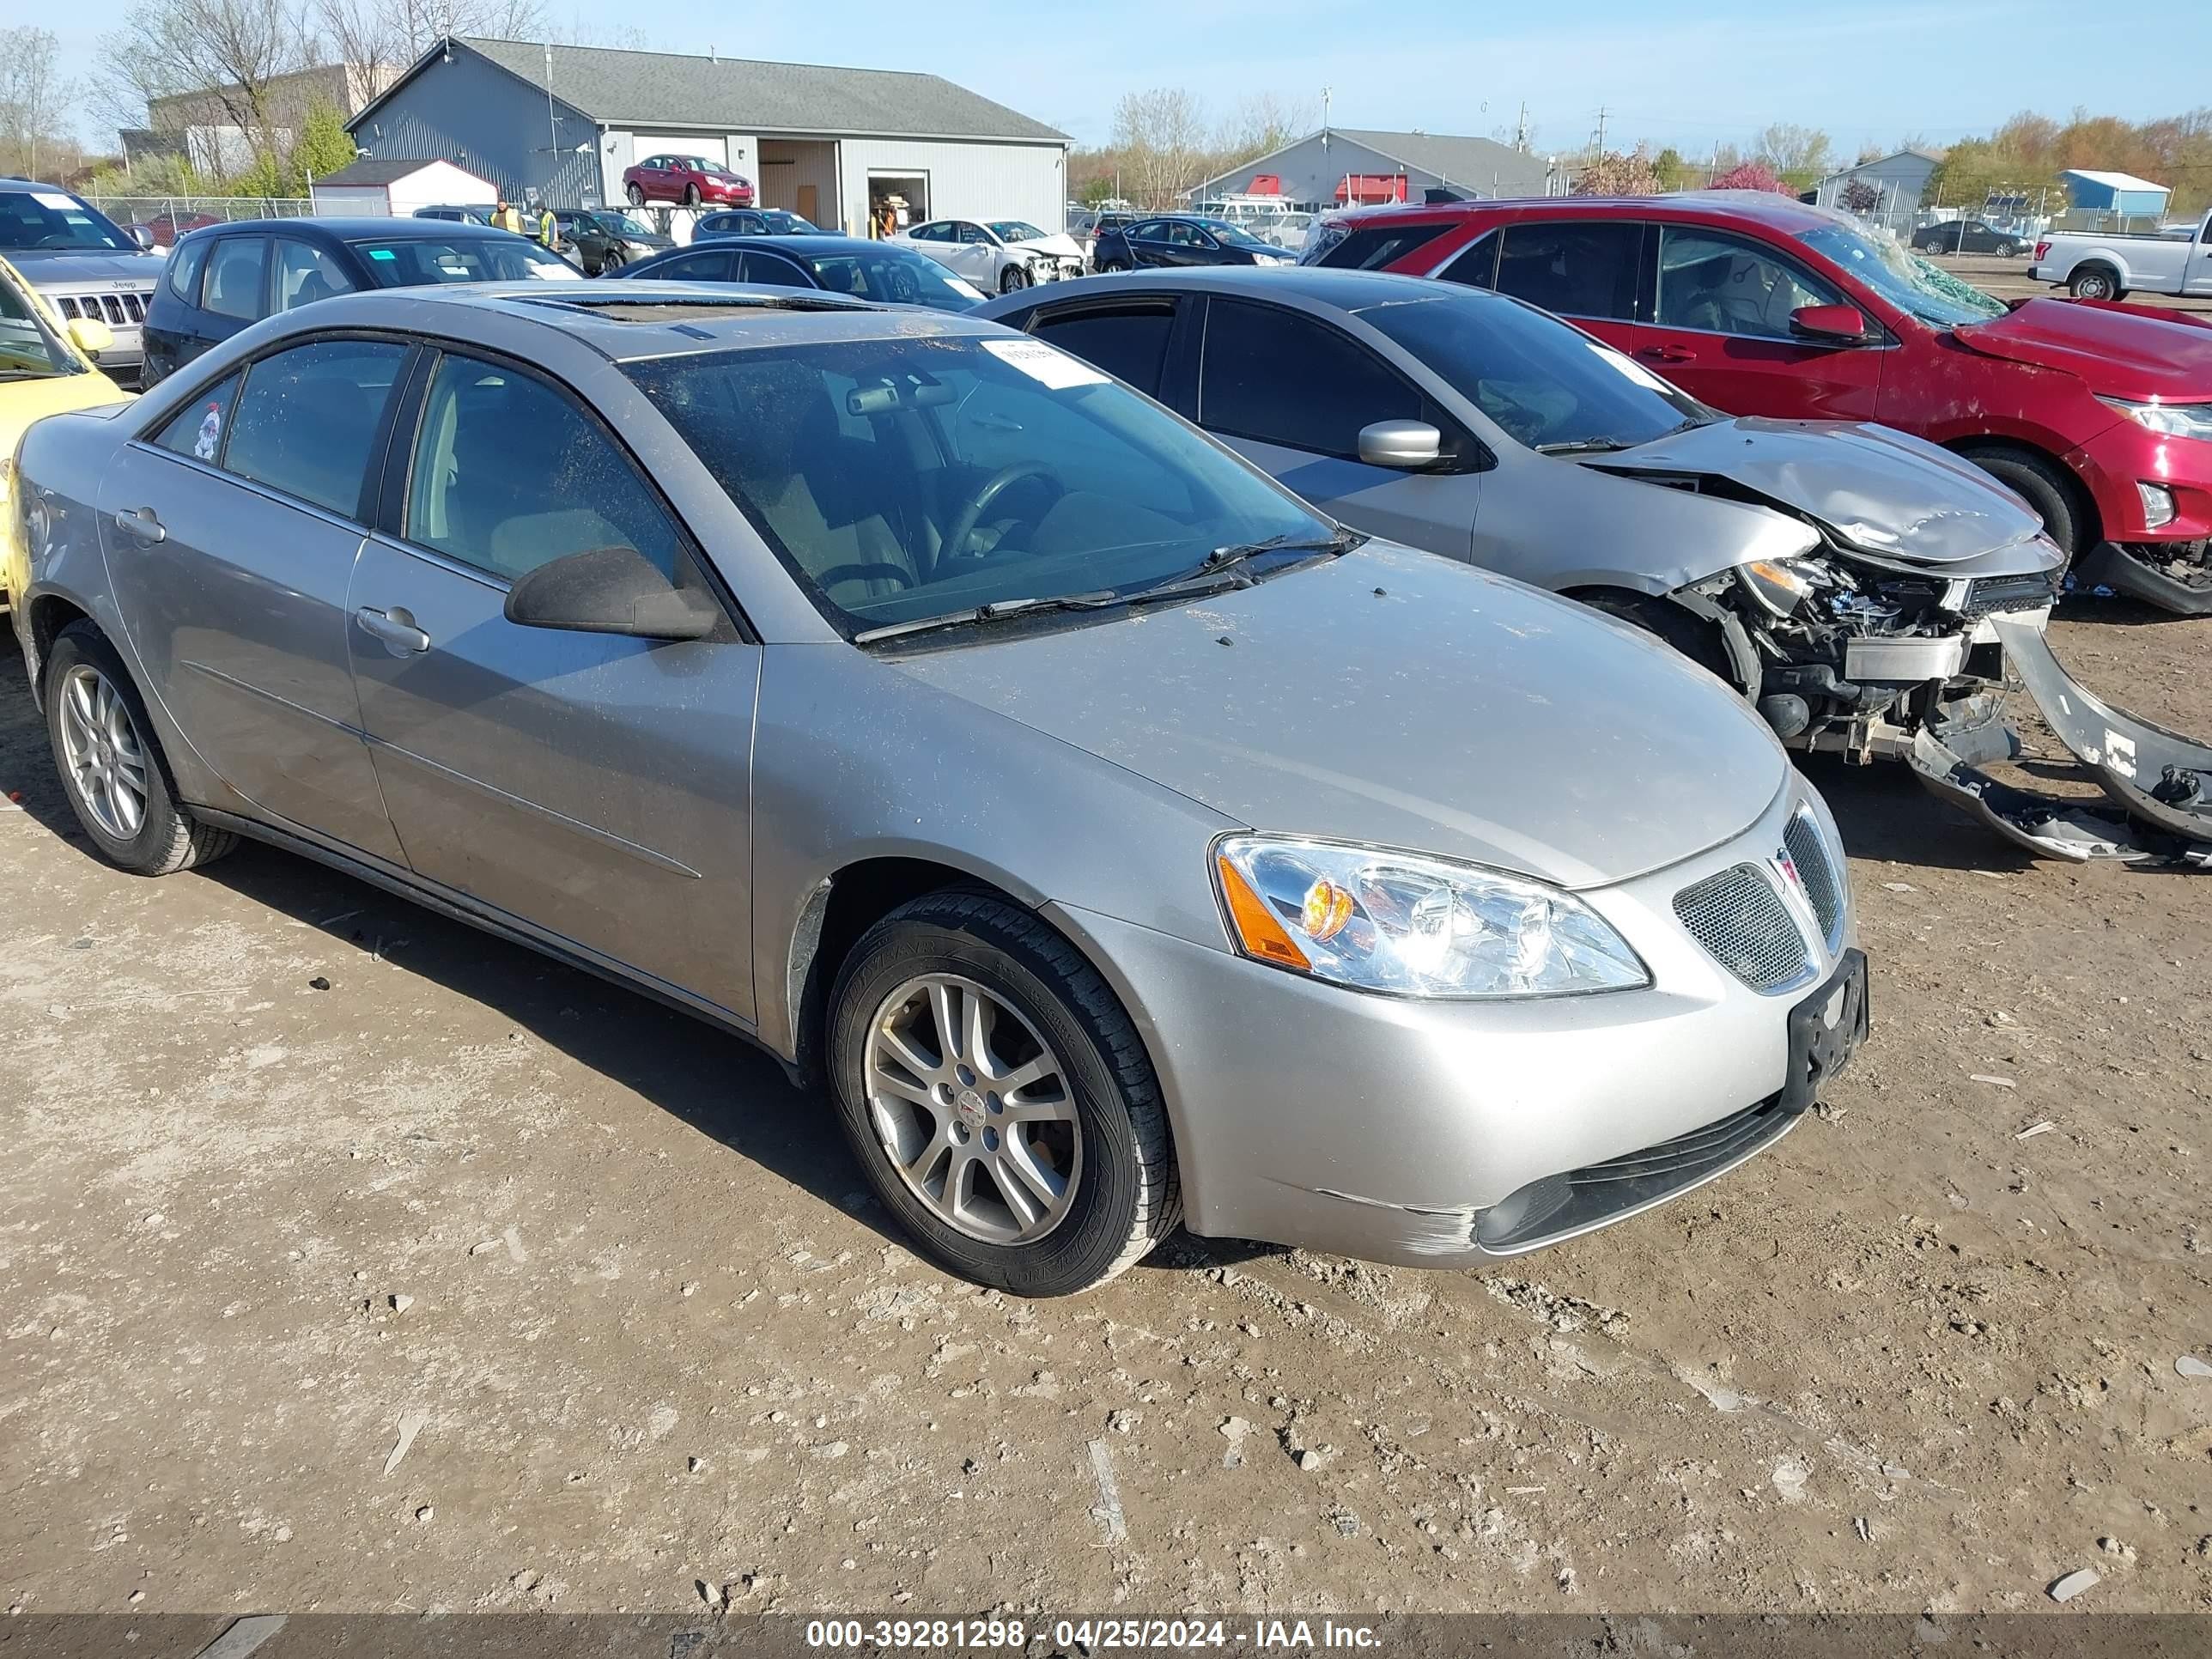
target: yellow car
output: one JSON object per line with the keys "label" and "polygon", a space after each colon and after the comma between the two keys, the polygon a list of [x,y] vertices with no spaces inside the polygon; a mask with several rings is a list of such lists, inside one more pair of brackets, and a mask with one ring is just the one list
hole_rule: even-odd
{"label": "yellow car", "polygon": [[44,416],[128,399],[130,396],[95,367],[96,356],[112,343],[106,325],[88,318],[62,321],[4,258],[0,258],[0,612],[27,586],[27,561],[17,541],[12,489],[15,455],[24,430]]}

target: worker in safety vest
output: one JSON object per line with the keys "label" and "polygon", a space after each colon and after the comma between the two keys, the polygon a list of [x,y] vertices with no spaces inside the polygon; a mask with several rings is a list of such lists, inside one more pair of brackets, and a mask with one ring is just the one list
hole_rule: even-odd
{"label": "worker in safety vest", "polygon": [[520,234],[524,234],[524,222],[520,212],[502,198],[498,202],[491,221],[492,227]]}
{"label": "worker in safety vest", "polygon": [[561,235],[557,219],[550,206],[541,205],[532,228],[532,238],[549,251],[557,252],[560,246]]}

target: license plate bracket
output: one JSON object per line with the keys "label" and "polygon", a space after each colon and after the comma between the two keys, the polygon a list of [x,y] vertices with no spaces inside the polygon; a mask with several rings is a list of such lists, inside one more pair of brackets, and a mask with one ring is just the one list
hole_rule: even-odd
{"label": "license plate bracket", "polygon": [[1801,1112],[1813,1105],[1820,1088],[1846,1067],[1870,1029],[1868,963],[1864,953],[1855,948],[1845,951],[1835,972],[1819,988],[1793,1006],[1788,1019],[1789,1067],[1778,1103],[1786,1112]]}

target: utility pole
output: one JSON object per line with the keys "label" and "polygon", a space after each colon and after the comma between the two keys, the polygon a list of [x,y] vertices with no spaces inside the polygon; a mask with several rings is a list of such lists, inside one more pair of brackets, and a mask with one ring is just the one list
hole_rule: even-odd
{"label": "utility pole", "polygon": [[1333,95],[1333,87],[1325,84],[1322,90],[1324,114],[1322,131],[1322,141],[1325,148],[1331,125],[1331,112]]}
{"label": "utility pole", "polygon": [[1606,126],[1610,110],[1606,106],[1601,106],[1597,112],[1597,121],[1593,146],[1593,159],[1603,154]]}
{"label": "utility pole", "polygon": [[549,133],[549,161],[545,194],[542,204],[550,209],[552,182],[558,167],[560,146],[555,108],[552,63],[550,41],[544,43],[544,52],[548,106]]}
{"label": "utility pole", "polygon": [[1528,114],[1526,100],[1520,102],[1514,148],[1516,151],[1526,153],[1528,149]]}

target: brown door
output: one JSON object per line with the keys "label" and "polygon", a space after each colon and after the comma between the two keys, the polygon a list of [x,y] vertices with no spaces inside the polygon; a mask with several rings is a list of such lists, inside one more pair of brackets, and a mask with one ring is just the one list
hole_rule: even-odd
{"label": "brown door", "polygon": [[798,186],[796,212],[811,223],[820,224],[817,215],[818,198],[818,187],[812,184],[804,184]]}

